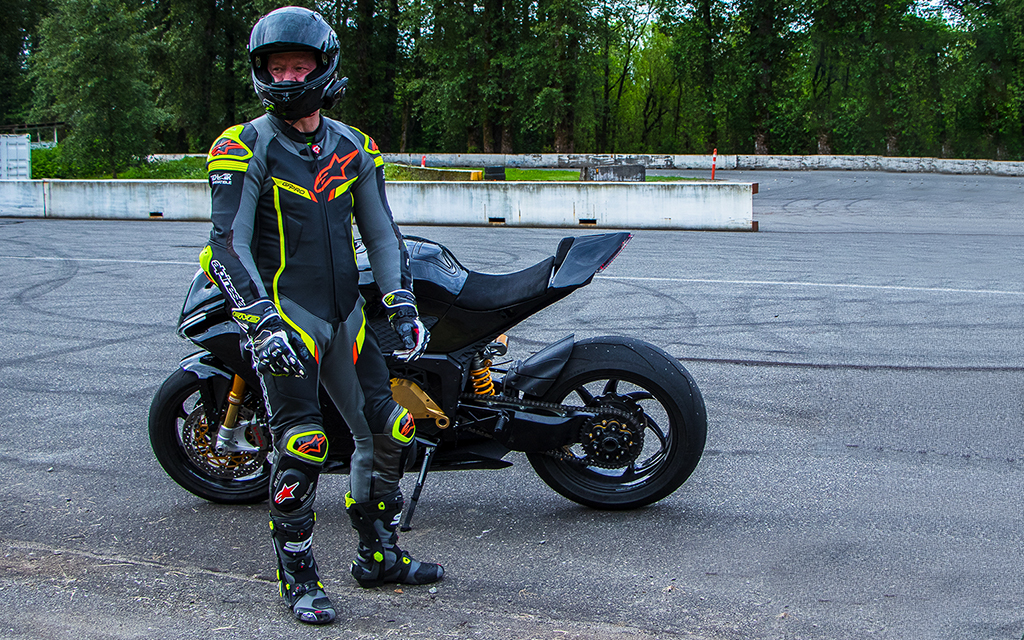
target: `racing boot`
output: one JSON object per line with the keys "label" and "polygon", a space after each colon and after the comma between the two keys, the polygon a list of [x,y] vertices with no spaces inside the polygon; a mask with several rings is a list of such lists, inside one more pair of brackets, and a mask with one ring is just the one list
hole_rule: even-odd
{"label": "racing boot", "polygon": [[351,571],[360,586],[366,588],[376,587],[386,583],[397,583],[415,585],[431,583],[441,579],[444,573],[442,565],[417,561],[397,546],[398,535],[397,530],[403,506],[403,498],[399,489],[370,502],[356,503],[349,492],[346,496],[346,509],[352,521],[352,525],[359,535],[359,547]]}
{"label": "racing boot", "polygon": [[336,614],[332,603],[324,591],[324,587],[318,576],[317,565],[311,550],[312,530],[315,519],[315,515],[298,522],[278,517],[271,519],[272,535],[278,562],[278,577],[280,594],[291,609],[295,618],[302,622],[313,624],[326,624],[334,620]]}

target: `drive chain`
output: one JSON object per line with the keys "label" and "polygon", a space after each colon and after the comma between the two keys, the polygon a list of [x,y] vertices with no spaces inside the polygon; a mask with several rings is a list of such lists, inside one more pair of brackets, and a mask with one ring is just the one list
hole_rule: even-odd
{"label": "drive chain", "polygon": [[[518,398],[501,395],[481,395],[470,393],[461,393],[459,398],[489,405],[497,405],[508,404],[513,409],[518,407],[543,409],[558,413],[577,412],[592,413],[596,415],[611,415],[624,419],[627,423],[632,425],[635,417],[629,412],[609,406],[602,406],[596,411],[591,408]],[[563,461],[605,468],[616,468],[588,458],[576,456],[566,447],[552,450],[542,453]],[[467,428],[469,432],[493,438],[493,433]]]}

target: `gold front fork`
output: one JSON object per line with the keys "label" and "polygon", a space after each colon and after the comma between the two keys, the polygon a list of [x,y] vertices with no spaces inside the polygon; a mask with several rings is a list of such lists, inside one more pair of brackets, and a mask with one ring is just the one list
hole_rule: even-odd
{"label": "gold front fork", "polygon": [[227,449],[228,444],[231,440],[231,435],[236,424],[239,412],[243,401],[246,384],[244,380],[240,376],[235,375],[233,380],[232,387],[228,394],[227,400],[228,404],[224,419],[218,431],[217,440],[215,450],[222,455]]}

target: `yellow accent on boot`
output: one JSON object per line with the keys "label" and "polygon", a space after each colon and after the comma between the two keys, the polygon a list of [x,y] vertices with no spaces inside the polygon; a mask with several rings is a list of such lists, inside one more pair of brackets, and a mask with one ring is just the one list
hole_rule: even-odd
{"label": "yellow accent on boot", "polygon": [[378,562],[383,562],[384,560],[384,555],[380,552],[375,552],[374,555],[374,559]]}
{"label": "yellow accent on boot", "polygon": [[348,509],[353,505],[357,503],[352,497],[350,492],[345,493],[345,508]]}
{"label": "yellow accent on boot", "polygon": [[404,564],[411,564],[411,560],[408,556],[404,556],[402,559]]}
{"label": "yellow accent on boot", "polygon": [[378,504],[378,509],[382,511],[386,509],[386,506],[384,502],[383,501]]}

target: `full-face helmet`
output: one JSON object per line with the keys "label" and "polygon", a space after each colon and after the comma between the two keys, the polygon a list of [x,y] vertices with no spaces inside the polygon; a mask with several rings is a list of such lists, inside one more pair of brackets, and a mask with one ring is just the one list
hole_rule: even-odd
{"label": "full-face helmet", "polygon": [[[334,31],[319,14],[306,8],[289,6],[278,9],[264,16],[252,30],[249,43],[249,52],[254,89],[269,114],[291,122],[306,117],[321,108],[330,109],[343,94],[345,81],[337,81],[337,69],[339,61],[339,41]],[[317,67],[302,81],[289,81],[275,82],[268,69],[268,58],[272,53],[308,51],[314,54]]]}

